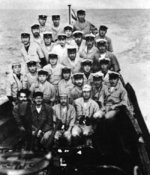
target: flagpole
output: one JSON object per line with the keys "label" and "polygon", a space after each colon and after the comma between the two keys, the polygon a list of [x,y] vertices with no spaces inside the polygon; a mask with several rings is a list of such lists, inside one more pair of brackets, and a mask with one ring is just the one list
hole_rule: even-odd
{"label": "flagpole", "polygon": [[69,11],[69,24],[71,24],[71,5],[70,4],[68,5]]}

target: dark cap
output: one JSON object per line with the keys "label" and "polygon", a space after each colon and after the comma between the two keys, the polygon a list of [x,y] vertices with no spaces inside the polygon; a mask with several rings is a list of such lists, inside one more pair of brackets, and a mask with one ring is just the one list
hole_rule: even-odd
{"label": "dark cap", "polygon": [[101,64],[109,64],[110,63],[110,59],[108,58],[102,58],[104,59],[100,59],[99,62]]}
{"label": "dark cap", "polygon": [[52,20],[60,20],[60,15],[52,15]]}
{"label": "dark cap", "polygon": [[92,66],[93,61],[88,59],[86,59],[82,61],[82,66],[86,66],[87,65]]}
{"label": "dark cap", "polygon": [[38,71],[38,75],[48,75],[48,72],[45,70],[41,69]]}
{"label": "dark cap", "polygon": [[92,74],[93,76],[93,81],[98,81],[103,80],[104,74],[103,73],[99,71],[99,72],[94,73]]}
{"label": "dark cap", "polygon": [[112,72],[114,71],[110,72],[109,73],[109,79],[118,79],[120,76],[120,74],[116,72]]}
{"label": "dark cap", "polygon": [[27,38],[31,36],[30,35],[29,33],[21,33],[21,37],[23,38]]}
{"label": "dark cap", "polygon": [[94,40],[95,36],[95,34],[94,36],[91,32],[90,34],[86,34],[85,37],[86,40]]}
{"label": "dark cap", "polygon": [[73,29],[72,25],[67,25],[64,27],[64,31],[67,30],[71,30],[72,31]]}
{"label": "dark cap", "polygon": [[73,77],[75,80],[79,79],[83,79],[84,77],[83,78],[83,73],[77,73],[73,75]]}
{"label": "dark cap", "polygon": [[48,58],[51,59],[58,59],[58,55],[54,53],[49,53]]}
{"label": "dark cap", "polygon": [[71,73],[71,68],[67,67],[63,67],[65,68],[62,68],[62,73]]}
{"label": "dark cap", "polygon": [[78,10],[77,12],[77,16],[78,14],[81,15],[85,15],[85,10]]}
{"label": "dark cap", "polygon": [[27,64],[28,67],[32,66],[36,66],[37,64],[37,62],[35,61],[31,61],[27,63]]}
{"label": "dark cap", "polygon": [[102,30],[107,31],[108,27],[104,25],[101,25],[99,28],[99,30]]}
{"label": "dark cap", "polygon": [[61,33],[63,34],[58,34],[58,40],[62,40],[61,39],[65,40],[66,38],[66,34]]}
{"label": "dark cap", "polygon": [[47,19],[47,16],[45,15],[39,15],[39,19],[47,20],[45,19]]}
{"label": "dark cap", "polygon": [[44,33],[43,36],[43,38],[52,38],[52,33]]}
{"label": "dark cap", "polygon": [[39,29],[40,26],[37,24],[35,24],[31,26],[31,29]]}
{"label": "dark cap", "polygon": [[35,98],[39,96],[43,98],[43,93],[39,91],[33,93],[33,98]]}

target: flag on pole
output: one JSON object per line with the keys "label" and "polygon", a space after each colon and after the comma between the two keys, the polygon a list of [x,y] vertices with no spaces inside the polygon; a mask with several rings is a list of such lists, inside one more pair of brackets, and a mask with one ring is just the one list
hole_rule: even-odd
{"label": "flag on pole", "polygon": [[71,15],[72,23],[76,21],[77,21],[77,16],[75,10],[71,9]]}

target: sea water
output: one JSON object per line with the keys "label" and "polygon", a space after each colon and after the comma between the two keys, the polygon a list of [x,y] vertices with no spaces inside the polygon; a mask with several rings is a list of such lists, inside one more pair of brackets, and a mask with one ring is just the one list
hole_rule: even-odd
{"label": "sea water", "polygon": [[[126,82],[130,82],[130,83],[134,88],[136,92],[139,104],[147,125],[150,130],[150,64],[150,10],[130,10],[116,9],[111,10],[93,9],[88,9],[87,12],[86,19],[93,23],[97,27],[104,24],[108,26],[108,35],[112,40],[115,53],[121,66],[121,72]],[[20,37],[21,32],[31,32],[30,28],[32,24],[38,23],[38,14],[45,14],[49,16],[47,22],[50,26],[51,22],[51,14],[61,14],[61,23],[64,25],[68,23],[68,10],[0,10],[0,94],[5,94],[5,73],[10,70],[11,63],[15,61],[23,61],[20,51],[21,46]]]}

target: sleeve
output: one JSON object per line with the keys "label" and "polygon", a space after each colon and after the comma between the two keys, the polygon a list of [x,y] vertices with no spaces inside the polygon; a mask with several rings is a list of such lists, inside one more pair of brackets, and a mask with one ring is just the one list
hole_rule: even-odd
{"label": "sleeve", "polygon": [[24,75],[22,82],[23,89],[28,89],[28,80],[27,75]]}
{"label": "sleeve", "polygon": [[100,98],[99,99],[99,100],[101,104],[102,109],[104,106],[105,93],[105,89],[103,87]]}
{"label": "sleeve", "polygon": [[71,112],[70,116],[71,116],[68,130],[72,129],[73,125],[74,126],[76,119],[76,112],[74,107],[72,105],[71,107]]}
{"label": "sleeve", "polygon": [[113,48],[111,39],[109,37],[108,42],[108,51],[113,52]]}
{"label": "sleeve", "polygon": [[95,102],[93,105],[94,109],[94,113],[98,112],[99,110],[99,104],[98,106],[97,102],[93,101]]}
{"label": "sleeve", "polygon": [[44,54],[43,54],[42,50],[38,44],[37,45],[37,53],[40,59],[43,58],[44,58]]}
{"label": "sleeve", "polygon": [[76,101],[75,99],[74,104],[76,111],[77,116],[77,120],[79,120],[81,115],[83,115],[82,111],[82,107],[77,99]]}
{"label": "sleeve", "polygon": [[19,112],[18,107],[19,106],[15,106],[13,110],[13,116],[19,128],[20,127],[22,126],[22,122],[21,121]]}
{"label": "sleeve", "polygon": [[121,97],[119,98],[121,98],[121,102],[115,105],[119,107],[120,106],[124,106],[128,107],[128,101],[129,101],[127,93],[125,89],[123,88],[121,93]]}
{"label": "sleeve", "polygon": [[43,131],[46,132],[53,129],[53,109],[47,106],[46,108],[47,114],[47,119],[43,128]]}
{"label": "sleeve", "polygon": [[8,76],[6,79],[6,94],[7,96],[11,96],[12,95],[11,90],[11,80]]}
{"label": "sleeve", "polygon": [[55,101],[56,97],[56,91],[54,85],[51,84],[51,97],[50,101],[53,102]]}

